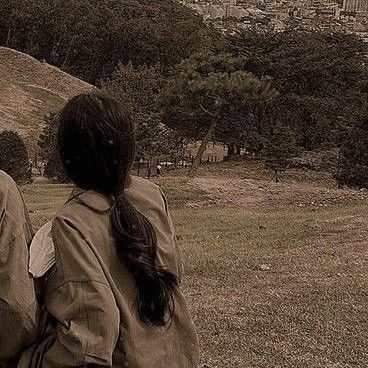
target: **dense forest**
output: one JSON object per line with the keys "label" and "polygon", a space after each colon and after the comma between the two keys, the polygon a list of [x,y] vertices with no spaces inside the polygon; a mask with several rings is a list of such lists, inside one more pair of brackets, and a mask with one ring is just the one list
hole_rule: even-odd
{"label": "dense forest", "polygon": [[189,10],[170,0],[151,1],[147,0],[31,0],[0,0],[0,41],[1,45],[19,50],[45,61],[89,82],[96,83],[101,79],[110,76],[119,63],[132,62],[134,66],[160,64],[166,69],[192,54],[205,48],[215,41],[209,30],[203,24],[200,18],[193,15]]}
{"label": "dense forest", "polygon": [[[89,0],[69,1],[55,0],[0,0],[0,45],[20,50],[98,86],[130,106],[135,112],[138,128],[139,156],[149,160],[163,152],[173,152],[185,139],[202,140],[194,166],[198,164],[208,142],[214,139],[228,145],[230,154],[236,154],[243,150],[266,158],[267,166],[277,174],[287,168],[289,158],[304,150],[335,148],[340,152],[336,167],[331,168],[340,184],[368,187],[368,181],[363,174],[357,180],[352,179],[368,165],[363,151],[353,153],[354,149],[367,150],[365,146],[357,143],[366,130],[368,81],[367,66],[368,45],[356,36],[337,33],[291,31],[279,33],[251,30],[225,35],[204,25],[201,19],[181,5],[170,0]],[[46,136],[57,131],[49,127],[57,121],[46,116],[44,133],[41,137],[40,145],[45,157],[50,156],[50,147],[45,148],[45,141],[55,142]]]}

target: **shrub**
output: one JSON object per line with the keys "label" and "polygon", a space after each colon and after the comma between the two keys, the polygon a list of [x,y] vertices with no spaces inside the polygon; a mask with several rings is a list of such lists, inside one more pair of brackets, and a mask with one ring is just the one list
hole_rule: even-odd
{"label": "shrub", "polygon": [[28,155],[27,149],[22,139],[19,134],[13,131],[4,131],[0,133],[0,169],[12,176],[14,180],[20,183],[30,182],[32,178],[31,168]]}

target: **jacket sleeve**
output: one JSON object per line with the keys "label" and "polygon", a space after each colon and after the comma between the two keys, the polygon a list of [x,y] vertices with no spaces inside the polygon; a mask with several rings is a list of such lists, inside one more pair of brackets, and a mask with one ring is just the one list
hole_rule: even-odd
{"label": "jacket sleeve", "polygon": [[0,363],[8,360],[14,357],[22,349],[35,340],[37,332],[37,304],[33,281],[28,273],[28,244],[31,239],[32,233],[28,217],[20,194],[15,185],[10,182],[10,177],[7,182],[9,187],[5,187],[4,181],[0,181]]}
{"label": "jacket sleeve", "polygon": [[119,332],[119,312],[113,294],[92,246],[79,231],[70,220],[62,218],[55,218],[52,231],[55,248],[56,263],[53,276],[58,280],[53,289],[46,291],[46,310],[57,320],[55,335],[46,342],[44,341],[34,353],[32,357],[37,357],[38,365],[44,368],[51,367],[71,367],[89,365],[112,366],[112,358]]}
{"label": "jacket sleeve", "polygon": [[184,272],[184,264],[182,258],[181,252],[178,245],[177,237],[173,222],[169,208],[167,199],[164,193],[160,187],[160,189],[161,195],[164,203],[167,220],[169,230],[173,238],[173,239],[176,255],[177,270],[178,278],[179,282],[181,282]]}

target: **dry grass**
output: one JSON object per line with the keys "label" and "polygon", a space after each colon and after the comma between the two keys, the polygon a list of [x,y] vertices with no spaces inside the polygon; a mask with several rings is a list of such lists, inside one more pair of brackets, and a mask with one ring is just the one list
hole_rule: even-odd
{"label": "dry grass", "polygon": [[[368,254],[367,250],[368,222],[368,209],[365,192],[344,191],[336,189],[328,176],[309,172],[290,172],[278,187],[270,181],[268,174],[259,167],[255,172],[252,163],[246,163],[246,167],[235,164],[220,164],[201,168],[198,179],[188,183],[182,175],[164,177],[159,180],[168,194],[187,267],[184,289],[195,319],[201,343],[203,364],[211,368],[334,367],[368,367]],[[67,187],[36,184],[23,189],[32,210],[32,217],[37,227],[50,216],[66,195]],[[317,183],[313,176],[319,176]]]}
{"label": "dry grass", "polygon": [[0,119],[1,121],[0,130],[9,129],[19,132],[26,140],[32,150],[39,134],[41,129],[41,124],[45,114],[58,110],[62,105],[66,99],[79,92],[91,89],[90,85],[46,63],[40,62],[28,55],[5,47],[0,47]]}

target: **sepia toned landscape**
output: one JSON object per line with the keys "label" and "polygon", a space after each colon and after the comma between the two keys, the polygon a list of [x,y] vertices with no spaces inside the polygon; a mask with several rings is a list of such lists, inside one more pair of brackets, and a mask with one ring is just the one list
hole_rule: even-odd
{"label": "sepia toned landscape", "polygon": [[201,349],[200,368],[368,368],[368,61],[368,2],[347,0],[276,1],[108,0],[49,1],[33,0],[0,0],[0,168],[17,181],[29,209],[34,230],[40,229],[62,207],[73,187],[62,166],[58,151],[59,111],[71,97],[87,91],[101,92],[117,100],[134,122],[137,145],[131,173],[157,183],[167,196],[185,266],[183,291],[195,322]]}
{"label": "sepia toned landscape", "polygon": [[[257,160],[243,163],[212,164],[201,166],[197,178],[187,181],[185,171],[169,172],[155,181],[162,186],[168,197],[186,267],[184,289],[198,329],[202,354],[202,367],[216,368],[291,367],[364,367],[368,360],[366,346],[368,341],[367,282],[368,275],[366,249],[368,230],[368,191],[338,190],[327,173],[298,169],[291,170],[280,184],[275,184],[267,171],[261,169]],[[36,228],[50,218],[67,197],[71,187],[37,182],[22,189],[30,206],[32,220]]]}

